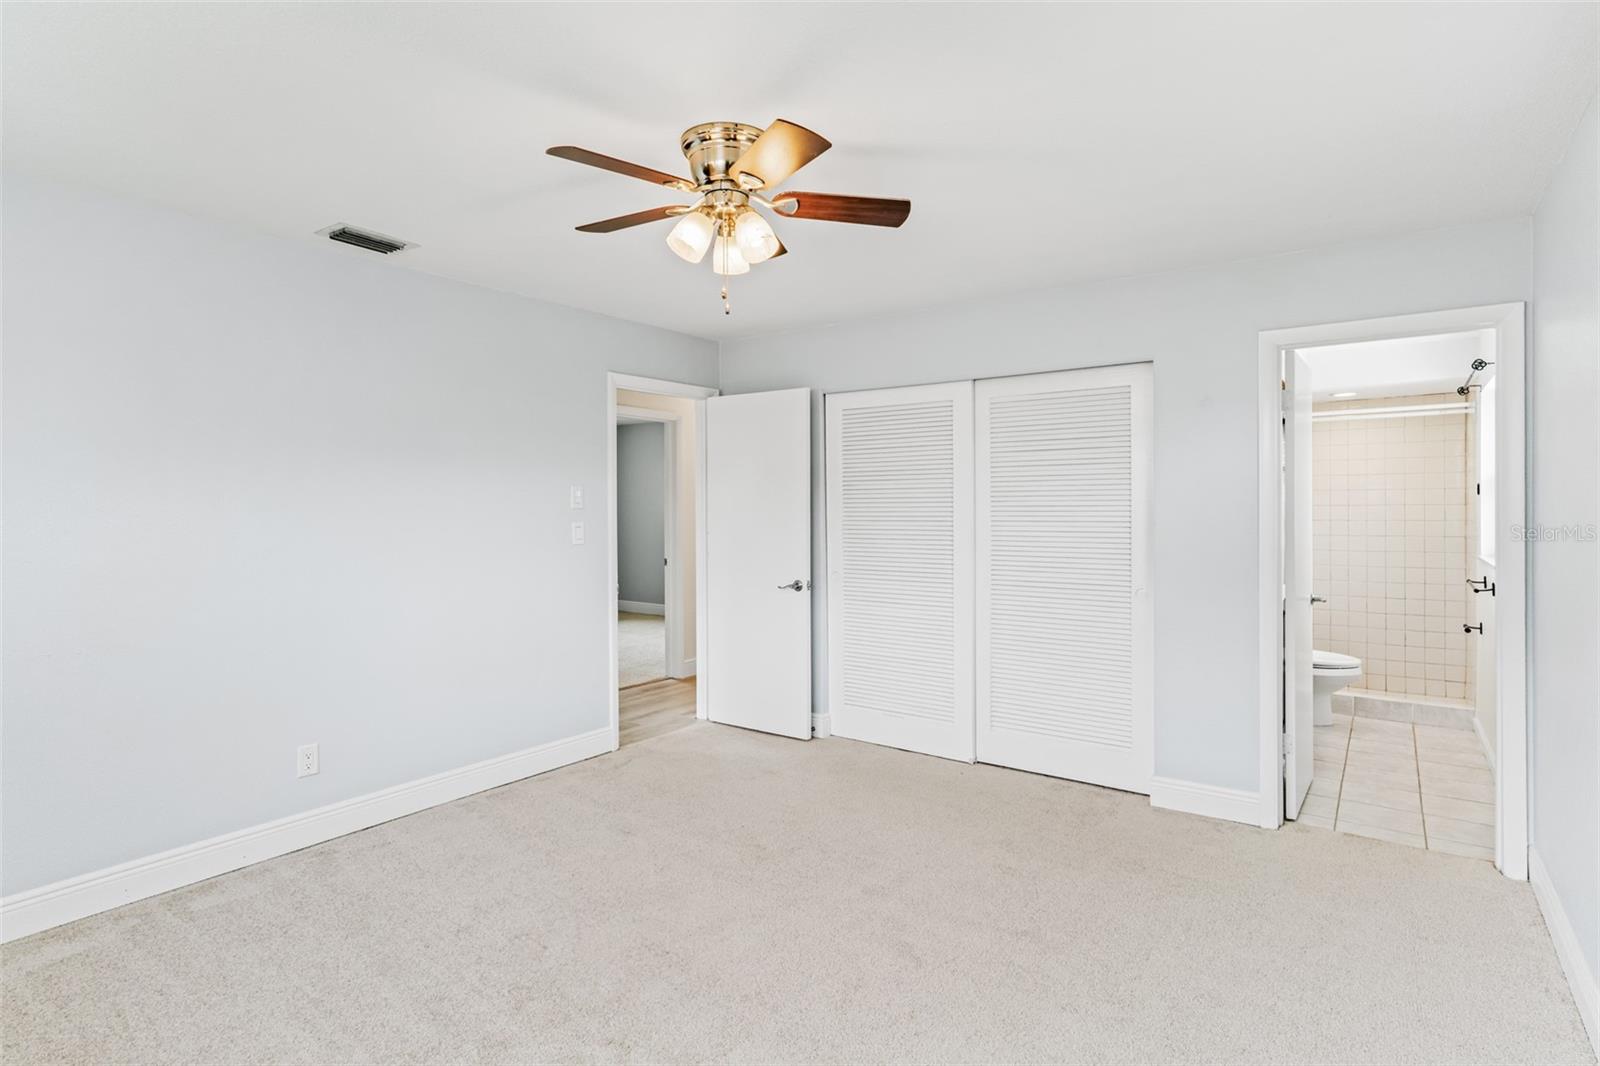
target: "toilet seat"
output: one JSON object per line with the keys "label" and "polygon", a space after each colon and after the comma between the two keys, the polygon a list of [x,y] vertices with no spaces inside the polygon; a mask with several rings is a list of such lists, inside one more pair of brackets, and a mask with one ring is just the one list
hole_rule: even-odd
{"label": "toilet seat", "polygon": [[1312,657],[1313,672],[1329,674],[1344,672],[1359,672],[1362,664],[1360,659],[1339,653],[1319,650],[1313,650]]}

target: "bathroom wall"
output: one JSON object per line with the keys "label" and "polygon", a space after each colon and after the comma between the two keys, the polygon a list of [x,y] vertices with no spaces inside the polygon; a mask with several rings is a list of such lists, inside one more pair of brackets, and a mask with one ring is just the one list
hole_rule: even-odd
{"label": "bathroom wall", "polygon": [[[1316,648],[1357,656],[1364,662],[1363,689],[1411,696],[1469,701],[1475,698],[1474,650],[1462,628],[1473,608],[1467,588],[1470,502],[1467,414],[1445,414],[1316,421],[1313,428],[1313,586],[1327,601],[1313,609],[1313,638]],[[1318,404],[1315,412],[1460,402],[1452,393]]]}
{"label": "bathroom wall", "polygon": [[[1485,405],[1492,411],[1496,395],[1481,389],[1472,391],[1471,408],[1466,417],[1468,508],[1468,579],[1487,581],[1491,586],[1497,583],[1497,571],[1492,558],[1486,558],[1482,532],[1485,520],[1492,526],[1502,518],[1494,513],[1498,505],[1494,465],[1494,418],[1482,422]],[[1482,636],[1468,636],[1467,658],[1474,697],[1475,730],[1492,766],[1498,759],[1497,641],[1503,636],[1498,627],[1495,595],[1467,592],[1469,622],[1483,625]],[[1489,555],[1495,554],[1491,543]]]}

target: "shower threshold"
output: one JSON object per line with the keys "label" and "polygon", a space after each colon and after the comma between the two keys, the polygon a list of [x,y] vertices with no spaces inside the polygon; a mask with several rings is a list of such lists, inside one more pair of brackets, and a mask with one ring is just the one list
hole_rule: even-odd
{"label": "shower threshold", "polygon": [[1383,720],[1470,730],[1474,728],[1475,708],[1469,701],[1409,694],[1376,692],[1353,688],[1333,695],[1333,710],[1337,713]]}

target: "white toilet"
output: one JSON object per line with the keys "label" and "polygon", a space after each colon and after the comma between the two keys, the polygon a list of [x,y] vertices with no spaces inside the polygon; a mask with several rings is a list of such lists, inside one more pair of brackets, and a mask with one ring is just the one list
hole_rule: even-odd
{"label": "white toilet", "polygon": [[1333,725],[1332,697],[1334,693],[1359,681],[1362,675],[1362,664],[1359,658],[1332,652],[1313,649],[1312,667],[1314,726]]}

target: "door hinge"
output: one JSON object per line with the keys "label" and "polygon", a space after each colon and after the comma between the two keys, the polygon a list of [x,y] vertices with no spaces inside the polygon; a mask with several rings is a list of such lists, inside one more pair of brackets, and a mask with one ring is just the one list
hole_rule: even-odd
{"label": "door hinge", "polygon": [[1280,733],[1279,740],[1279,752],[1282,769],[1287,770],[1293,749],[1292,742],[1287,734]]}

